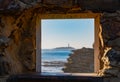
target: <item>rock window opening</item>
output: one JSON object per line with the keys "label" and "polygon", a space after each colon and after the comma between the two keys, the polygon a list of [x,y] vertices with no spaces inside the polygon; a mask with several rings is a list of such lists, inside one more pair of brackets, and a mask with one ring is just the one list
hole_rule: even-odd
{"label": "rock window opening", "polygon": [[[96,73],[99,67],[99,66],[96,65],[96,51],[99,55],[97,48],[98,49],[96,44],[98,44],[98,35],[95,35],[98,34],[98,28],[96,31],[96,18],[93,16],[89,17],[89,16],[87,17],[82,14],[83,15],[79,15],[76,17],[77,15],[68,16],[66,15],[62,16],[62,14],[59,18],[59,15],[52,15],[40,16],[40,28],[37,30],[36,35],[40,34],[36,41],[37,44],[39,40],[38,48],[36,54],[36,70],[37,72],[41,72],[43,74],[63,74],[70,73],[68,74],[81,73]],[[97,64],[99,63],[97,60]],[[80,16],[82,16],[83,17],[78,17]],[[97,30],[97,33],[96,32]]]}
{"label": "rock window opening", "polygon": [[41,60],[41,72],[56,73],[54,72],[65,73],[88,73],[86,72],[90,73],[94,72],[94,51],[93,47],[94,41],[94,19],[51,19],[47,20],[42,19],[41,21],[42,41],[42,45]]}

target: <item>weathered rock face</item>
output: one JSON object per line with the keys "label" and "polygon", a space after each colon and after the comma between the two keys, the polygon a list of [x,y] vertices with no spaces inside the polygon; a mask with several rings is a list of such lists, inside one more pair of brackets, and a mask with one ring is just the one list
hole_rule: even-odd
{"label": "weathered rock face", "polygon": [[4,9],[9,5],[12,0],[0,0],[0,9]]}
{"label": "weathered rock face", "polygon": [[115,13],[104,13],[102,17],[101,17],[102,33],[103,41],[104,45],[101,49],[100,51],[102,55],[102,58],[101,59],[103,63],[104,64],[100,66],[103,68],[100,73],[101,75],[101,73],[109,76],[114,76],[119,77],[120,72],[119,68],[120,70],[120,33],[119,35],[120,31],[120,12],[118,11]]}
{"label": "weathered rock face", "polygon": [[35,31],[36,17],[32,10],[28,10],[26,13],[26,11],[21,13],[21,14],[17,16],[17,18],[14,16],[12,16],[0,15],[0,60],[0,75],[11,74],[15,74],[20,73],[27,72],[35,70],[35,40],[36,34],[35,36]]}
{"label": "weathered rock face", "polygon": [[63,70],[64,72],[71,73],[93,73],[94,71],[94,50],[90,48],[84,48],[80,49],[73,51],[73,55],[72,53],[68,59],[68,63],[65,64],[65,68]]}
{"label": "weathered rock face", "polygon": [[31,71],[35,69],[35,46],[36,48],[35,42],[36,38],[35,37],[36,32],[35,30],[36,20],[38,13],[45,14],[55,14],[60,13],[64,14],[68,13],[79,13],[86,12],[86,10],[88,10],[96,12],[101,12],[104,14],[101,16],[102,36],[102,40],[100,40],[104,42],[103,46],[101,41],[100,50],[100,60],[101,70],[99,74],[110,75],[120,77],[120,70],[119,64],[120,64],[119,60],[120,54],[120,11],[118,11],[115,13],[103,13],[104,11],[115,12],[116,10],[120,10],[120,4],[120,0],[54,0],[54,4],[53,5],[53,0],[0,0],[0,75],[21,73]]}
{"label": "weathered rock face", "polygon": [[[58,7],[65,7],[69,8],[68,7],[72,8],[74,6],[80,7],[82,11],[87,10],[91,10],[96,12],[97,10],[97,12],[106,11],[112,12],[113,11],[120,10],[120,1],[118,0],[101,0],[103,1],[99,0],[89,0],[91,1],[87,0],[0,0],[0,10],[4,10],[5,10],[6,13],[6,8],[8,12],[8,10],[11,10],[16,11],[30,8],[36,5],[41,5],[41,2],[43,6],[48,5],[54,5]],[[3,11],[1,11],[3,12],[5,12]]]}
{"label": "weathered rock face", "polygon": [[9,68],[10,70],[9,64],[10,64],[7,60],[6,56],[5,55],[5,50],[8,46],[8,43],[9,39],[4,36],[0,36],[0,75],[4,75],[9,73]]}

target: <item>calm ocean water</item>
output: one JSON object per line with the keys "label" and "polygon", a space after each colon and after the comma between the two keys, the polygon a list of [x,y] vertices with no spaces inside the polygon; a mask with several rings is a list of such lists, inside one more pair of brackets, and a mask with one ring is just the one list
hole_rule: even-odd
{"label": "calm ocean water", "polygon": [[53,49],[55,50],[51,49],[43,49],[42,52],[42,72],[50,72],[48,73],[57,72],[63,72],[62,69],[64,66],[63,64],[68,61],[67,60],[67,59],[72,52],[71,50],[57,50]]}

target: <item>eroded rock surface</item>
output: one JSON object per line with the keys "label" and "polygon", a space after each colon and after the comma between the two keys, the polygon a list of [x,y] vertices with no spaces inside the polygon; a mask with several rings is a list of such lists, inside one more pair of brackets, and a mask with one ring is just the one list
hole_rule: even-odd
{"label": "eroded rock surface", "polygon": [[91,48],[84,48],[76,50],[75,51],[74,49],[73,54],[72,53],[68,59],[68,63],[65,64],[65,68],[63,70],[64,72],[71,73],[90,73],[94,72],[94,50]]}
{"label": "eroded rock surface", "polygon": [[[102,37],[104,45],[100,47],[100,61],[101,71],[98,73],[101,75],[108,75],[113,76],[120,77],[120,67],[119,68],[120,60],[119,62],[120,54],[120,5],[120,1],[118,0],[0,0],[0,75],[11,74],[15,74],[19,73],[35,71],[35,50],[36,46],[35,42],[36,38],[35,39],[36,33],[35,28],[37,15],[41,13],[42,14],[56,14],[60,13],[64,14],[75,13],[81,13],[89,11],[97,12],[102,13],[101,18],[102,33]],[[77,57],[75,54],[74,58]],[[105,12],[110,12],[108,13],[103,13]],[[72,59],[72,56],[69,58]]]}
{"label": "eroded rock surface", "polygon": [[28,10],[26,13],[26,11],[20,14],[17,18],[13,15],[13,16],[0,15],[0,66],[0,75],[13,74],[22,73],[24,72],[35,71],[35,36],[36,38],[35,32],[36,16],[33,12],[33,10]]}
{"label": "eroded rock surface", "polygon": [[100,66],[103,66],[102,69],[103,70],[99,73],[102,73],[106,75],[111,76],[119,77],[120,69],[119,71],[120,67],[120,64],[119,66],[120,62],[120,34],[119,36],[120,30],[120,12],[118,11],[115,13],[104,13],[102,17],[101,17],[102,33],[103,40],[104,46],[101,48],[100,53],[101,51],[103,55],[101,59],[103,63],[104,64]]}

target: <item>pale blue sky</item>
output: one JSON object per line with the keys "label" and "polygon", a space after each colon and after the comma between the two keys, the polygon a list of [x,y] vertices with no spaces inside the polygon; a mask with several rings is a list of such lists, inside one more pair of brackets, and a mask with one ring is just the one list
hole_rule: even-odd
{"label": "pale blue sky", "polygon": [[70,46],[79,49],[77,48],[87,47],[91,48],[94,42],[94,19],[44,19],[41,21],[42,37],[42,49],[49,49],[57,47],[67,47],[69,43],[70,45]]}

